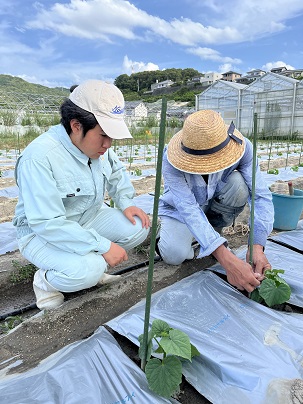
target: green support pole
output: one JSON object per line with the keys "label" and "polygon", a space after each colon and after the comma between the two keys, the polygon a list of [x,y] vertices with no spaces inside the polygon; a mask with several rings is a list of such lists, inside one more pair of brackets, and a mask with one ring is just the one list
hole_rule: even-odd
{"label": "green support pole", "polygon": [[252,192],[251,201],[250,223],[249,248],[249,262],[251,266],[253,263],[253,251],[254,229],[254,218],[255,196],[255,180],[256,170],[257,156],[256,158],[257,152],[257,113],[254,113],[254,126],[253,147],[253,154],[252,175],[252,189],[251,194]]}
{"label": "green support pole", "polygon": [[152,227],[151,234],[150,253],[147,285],[146,298],[145,312],[144,329],[142,346],[143,352],[143,357],[141,363],[141,368],[144,372],[146,366],[147,358],[148,332],[149,328],[150,312],[152,290],[152,286],[154,267],[154,263],[155,249],[157,228],[158,216],[158,210],[160,191],[161,187],[162,169],[162,161],[165,137],[166,122],[166,118],[167,102],[166,98],[162,98],[161,118],[160,125],[159,139],[158,150],[158,157],[157,161],[155,190],[153,210]]}

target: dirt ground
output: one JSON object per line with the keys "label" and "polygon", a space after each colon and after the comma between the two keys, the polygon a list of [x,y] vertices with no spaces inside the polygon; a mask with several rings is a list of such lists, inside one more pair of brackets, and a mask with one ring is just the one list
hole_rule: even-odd
{"label": "dirt ground", "polygon": [[[142,246],[129,252],[129,261],[123,265],[110,270],[112,274],[126,269],[119,281],[113,285],[98,287],[72,294],[65,294],[65,303],[57,309],[42,313],[35,307],[35,299],[32,287],[31,279],[13,284],[10,277],[15,270],[13,262],[16,261],[23,265],[27,264],[18,251],[5,254],[0,256],[0,315],[3,321],[7,314],[12,314],[16,311],[24,319],[12,332],[0,335],[0,371],[19,358],[21,364],[10,369],[7,373],[23,372],[35,366],[43,359],[70,343],[87,338],[101,325],[121,314],[145,297],[147,280],[148,266],[141,265],[147,262],[149,257],[149,240]],[[177,266],[169,266],[160,261],[155,262],[154,271],[153,292],[160,290],[194,273],[209,267],[215,263],[214,258],[208,257],[203,259],[189,261]],[[224,229],[225,236],[228,240],[231,249],[236,249],[243,245],[247,245],[248,235],[247,231],[248,207],[238,218],[234,229]],[[181,387],[181,393],[178,398],[180,402],[192,404],[210,402],[184,381]],[[131,359],[138,363],[138,349],[125,338],[110,330],[122,348]],[[155,180],[153,176],[134,181],[137,195],[154,192]],[[4,203],[7,221],[12,218],[16,200],[5,199]],[[0,189],[14,184],[11,180],[2,178],[0,182]],[[295,187],[303,188],[302,179],[293,181]],[[31,307],[20,314],[20,309]],[[142,267],[136,269],[132,268],[138,264]]]}

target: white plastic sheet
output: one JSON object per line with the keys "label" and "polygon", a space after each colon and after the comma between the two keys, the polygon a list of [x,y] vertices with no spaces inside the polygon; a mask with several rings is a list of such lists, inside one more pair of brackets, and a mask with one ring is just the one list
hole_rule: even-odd
{"label": "white plastic sheet", "polygon": [[3,222],[5,223],[0,223],[0,255],[3,254],[14,251],[18,249],[18,246],[16,238],[16,229],[11,222]]}
{"label": "white plastic sheet", "polygon": [[85,403],[92,404],[123,404],[166,403],[177,402],[173,400],[168,400],[158,396],[149,390],[145,375],[123,352],[113,337],[104,327],[100,327],[94,335],[86,340],[69,345],[48,358],[37,367],[23,374],[13,376],[0,379],[0,402],[4,404],[81,404]]}
{"label": "white plastic sheet", "polygon": [[[272,381],[280,379],[290,379],[303,378],[303,322],[302,317],[273,311],[247,298],[210,271],[203,271],[195,274],[153,295],[151,306],[151,319],[163,319],[173,328],[177,328],[187,333],[191,341],[200,350],[201,356],[184,365],[184,374],[188,381],[204,396],[215,404],[262,404],[267,403],[268,387]],[[144,326],[144,316],[145,302],[141,302],[123,314],[107,323],[110,327],[128,338],[136,344]]]}
{"label": "white plastic sheet", "polygon": [[[265,249],[266,255],[273,269],[281,269],[285,271],[281,276],[288,283],[291,288],[292,293],[288,302],[297,306],[303,307],[303,259],[302,255],[287,248],[269,241],[267,241]],[[235,255],[244,261],[246,258],[247,247],[244,246],[235,251]],[[225,271],[221,265],[217,263],[209,269],[215,271],[225,274]]]}
{"label": "white plastic sheet", "polygon": [[269,238],[270,240],[274,240],[282,242],[284,245],[288,245],[295,248],[303,253],[303,220],[300,220],[297,225],[297,228],[294,230],[286,232],[281,232]]}

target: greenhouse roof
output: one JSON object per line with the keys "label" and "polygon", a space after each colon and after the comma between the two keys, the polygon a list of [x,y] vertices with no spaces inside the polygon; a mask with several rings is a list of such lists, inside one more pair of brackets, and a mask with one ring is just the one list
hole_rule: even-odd
{"label": "greenhouse roof", "polygon": [[275,91],[292,89],[296,83],[299,86],[303,86],[302,82],[298,80],[278,74],[270,72],[267,72],[266,74],[260,77],[246,87],[245,91],[261,92],[266,91]]}

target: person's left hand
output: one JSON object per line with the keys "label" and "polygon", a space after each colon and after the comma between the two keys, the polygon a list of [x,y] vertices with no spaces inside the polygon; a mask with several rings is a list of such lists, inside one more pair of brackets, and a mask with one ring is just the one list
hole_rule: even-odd
{"label": "person's left hand", "polygon": [[141,209],[135,206],[130,206],[123,211],[123,213],[127,219],[131,221],[134,224],[136,224],[134,217],[136,216],[140,218],[142,222],[142,227],[145,227],[147,230],[150,226],[150,221],[148,215]]}
{"label": "person's left hand", "polygon": [[[252,256],[253,261],[251,264],[254,271],[256,275],[258,275],[257,279],[261,282],[264,278],[264,272],[271,269],[271,265],[268,260],[263,250],[263,246],[259,245],[260,244],[257,244],[253,245],[253,258]],[[250,255],[249,248],[246,255],[246,261],[249,262]]]}

